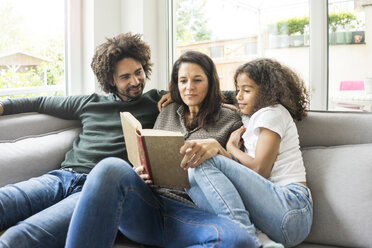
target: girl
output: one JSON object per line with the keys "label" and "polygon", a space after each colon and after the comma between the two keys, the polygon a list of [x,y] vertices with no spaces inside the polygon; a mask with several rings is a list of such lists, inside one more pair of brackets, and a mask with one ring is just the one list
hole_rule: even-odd
{"label": "girl", "polygon": [[[199,197],[189,194],[196,204],[202,208],[212,207],[216,214],[230,218],[244,226],[255,239],[257,248],[263,245],[256,236],[258,227],[271,238],[287,247],[295,246],[303,241],[309,233],[312,222],[312,201],[309,189],[306,184],[306,175],[299,144],[299,140],[295,122],[301,120],[306,114],[306,108],[308,104],[307,93],[302,80],[290,69],[273,60],[264,58],[255,60],[245,64],[238,68],[234,77],[238,105],[243,117],[243,127],[233,132],[227,144],[227,150],[236,161],[227,158],[219,155],[205,161],[202,165],[190,170],[192,187],[199,187],[204,194],[206,201],[198,201]],[[281,247],[277,244],[265,247]],[[244,143],[244,153],[242,150]]]}

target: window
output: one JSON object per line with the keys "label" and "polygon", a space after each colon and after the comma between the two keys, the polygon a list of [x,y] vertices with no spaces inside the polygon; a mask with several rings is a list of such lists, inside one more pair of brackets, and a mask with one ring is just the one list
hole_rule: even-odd
{"label": "window", "polygon": [[[372,111],[372,59],[372,44],[368,40],[372,35],[372,6],[369,1],[353,0],[321,0],[317,1],[301,0],[269,0],[265,1],[253,0],[173,0],[176,4],[176,16],[174,20],[177,32],[174,45],[176,49],[175,59],[185,50],[205,48],[206,53],[212,57],[216,64],[221,80],[221,89],[233,89],[232,75],[237,67],[243,63],[258,57],[268,57],[276,59],[295,70],[304,80],[309,90],[311,99],[310,108],[316,110]],[[212,56],[209,47],[221,46],[223,52],[221,57]]]}
{"label": "window", "polygon": [[371,69],[372,65],[370,61],[372,56],[372,44],[368,42],[366,33],[372,31],[372,21],[366,22],[367,11],[372,7],[362,6],[359,1],[349,0],[329,0],[328,4],[329,56],[329,110],[336,110],[365,111],[372,111],[372,91],[369,87],[368,77],[372,77]]}
{"label": "window", "polygon": [[65,95],[64,62],[64,42],[65,22],[64,0],[0,0],[0,99],[19,97],[24,97],[44,95]]}
{"label": "window", "polygon": [[294,69],[308,82],[309,74],[309,12],[308,1],[282,1],[270,0],[266,1],[218,0],[176,0],[176,58],[185,50],[196,50],[203,51],[214,59],[221,81],[221,88],[225,90],[233,90],[233,74],[238,66],[257,57],[269,57],[274,58]]}

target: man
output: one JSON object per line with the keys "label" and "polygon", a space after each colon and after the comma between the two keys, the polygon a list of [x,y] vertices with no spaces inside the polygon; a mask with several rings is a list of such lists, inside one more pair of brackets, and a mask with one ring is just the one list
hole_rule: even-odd
{"label": "man", "polygon": [[145,84],[151,73],[150,49],[148,45],[141,40],[141,36],[128,33],[116,36],[97,47],[91,66],[102,88],[109,96],[94,94],[63,97],[39,97],[33,98],[11,99],[1,102],[0,107],[0,114],[13,114],[25,112],[38,112],[53,115],[61,118],[81,120],[82,129],[71,150],[67,152],[60,170],[52,171],[37,178],[0,188],[0,230],[8,229],[0,238],[0,247],[63,247],[72,213],[88,173],[103,158],[114,156],[127,160],[127,155],[121,125],[119,111],[129,111],[141,122],[144,128],[152,128],[158,114],[157,103],[162,98],[163,92],[151,90],[142,95]]}

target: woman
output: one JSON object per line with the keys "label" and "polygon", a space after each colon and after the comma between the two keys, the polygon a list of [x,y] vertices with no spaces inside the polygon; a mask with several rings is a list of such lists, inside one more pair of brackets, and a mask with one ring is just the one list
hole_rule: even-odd
{"label": "woman", "polygon": [[[108,158],[97,164],[88,177],[79,202],[75,210],[70,226],[67,239],[66,247],[112,247],[118,229],[126,236],[132,240],[143,244],[167,247],[244,247],[254,247],[254,242],[244,229],[226,219],[206,212],[191,204],[187,204],[188,200],[187,194],[183,191],[154,187],[154,191],[146,184],[151,182],[147,174],[141,174],[143,168],[138,169],[136,173],[126,161],[115,158]],[[181,165],[185,169],[199,165],[207,158],[213,156],[219,152],[228,156],[222,147],[226,144],[228,135],[241,125],[240,117],[231,110],[221,107],[222,98],[219,86],[219,82],[215,66],[209,57],[199,52],[187,52],[178,59],[173,68],[170,90],[171,96],[175,103],[169,105],[161,112],[154,127],[169,130],[179,130],[183,132],[187,141],[181,150],[185,155]]]}

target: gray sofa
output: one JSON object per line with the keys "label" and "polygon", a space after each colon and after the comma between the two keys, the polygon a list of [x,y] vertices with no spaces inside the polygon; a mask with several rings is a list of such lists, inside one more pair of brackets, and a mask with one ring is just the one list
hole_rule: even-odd
{"label": "gray sofa", "polygon": [[[310,112],[308,117],[297,124],[299,132],[301,145],[307,173],[308,184],[311,189],[314,203],[314,218],[311,232],[306,241],[297,247],[301,248],[320,247],[372,247],[372,113],[342,112]],[[58,168],[65,154],[80,131],[80,123],[76,121],[68,121],[37,113],[28,113],[15,115],[0,116],[0,186],[38,176],[48,171]],[[130,241],[120,234],[114,247],[142,247]]]}

